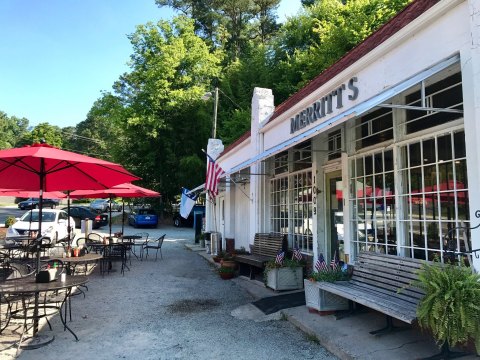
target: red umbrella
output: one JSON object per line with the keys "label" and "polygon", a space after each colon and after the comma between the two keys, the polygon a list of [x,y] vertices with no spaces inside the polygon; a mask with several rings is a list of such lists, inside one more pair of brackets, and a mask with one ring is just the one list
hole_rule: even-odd
{"label": "red umbrella", "polygon": [[[59,149],[44,143],[25,147],[0,150],[0,188],[10,189],[37,190],[39,194],[39,219],[42,220],[43,191],[67,191],[81,189],[98,189],[107,188],[122,183],[139,179],[125,169],[121,165]],[[37,243],[37,272],[40,267],[40,243]],[[38,330],[38,317],[34,315],[34,336]],[[39,220],[38,233],[38,239],[41,238],[42,222]],[[35,315],[38,310],[38,296],[35,296]]]}
{"label": "red umbrella", "polygon": [[19,148],[0,150],[0,188],[29,190],[60,191],[83,189],[102,189],[111,187],[115,185],[140,179],[118,164],[59,149],[46,144],[35,144]]}
{"label": "red umbrella", "polygon": [[[117,184],[139,179],[118,164],[59,149],[49,145],[39,143],[19,148],[0,150],[0,188],[39,191],[39,205],[41,210],[44,191],[67,191],[81,189],[101,189],[108,188]],[[38,228],[41,235],[41,221]]]}
{"label": "red umbrella", "polygon": [[[124,183],[122,184],[116,185],[108,189],[98,190],[80,190],[74,191],[70,194],[71,198],[103,198],[122,197],[122,234],[124,230],[124,203],[123,198],[138,197],[157,197],[161,194],[149,189],[145,188],[129,183]],[[110,237],[112,232],[111,227],[111,205],[110,207],[109,231]]]}
{"label": "red umbrella", "polygon": [[[10,196],[17,197],[30,198],[30,197],[34,198],[38,197],[39,193],[39,190],[34,191],[32,190],[7,189],[6,189],[0,189],[0,196]],[[68,196],[64,193],[60,191],[51,191],[47,192],[43,192],[43,197],[45,198],[58,199],[62,199],[67,197]]]}

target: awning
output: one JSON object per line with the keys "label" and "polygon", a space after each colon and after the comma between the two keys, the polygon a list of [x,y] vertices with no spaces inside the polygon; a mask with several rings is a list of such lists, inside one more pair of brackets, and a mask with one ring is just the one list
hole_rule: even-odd
{"label": "awning", "polygon": [[441,62],[384,91],[369,99],[303,132],[277,145],[226,171],[227,174],[234,173],[251,165],[281,152],[293,146],[311,138],[335,126],[345,122],[350,119],[357,117],[365,113],[375,107],[382,104],[386,101],[410,88],[452,65],[460,61],[460,57],[458,54]]}

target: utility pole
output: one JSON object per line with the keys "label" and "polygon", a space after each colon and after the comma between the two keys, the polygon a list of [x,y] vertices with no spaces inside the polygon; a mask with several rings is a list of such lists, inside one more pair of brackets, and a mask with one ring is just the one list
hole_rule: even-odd
{"label": "utility pole", "polygon": [[218,91],[219,91],[218,87],[215,87],[214,102],[214,116],[213,125],[212,138],[215,139],[216,137],[217,119],[218,101]]}

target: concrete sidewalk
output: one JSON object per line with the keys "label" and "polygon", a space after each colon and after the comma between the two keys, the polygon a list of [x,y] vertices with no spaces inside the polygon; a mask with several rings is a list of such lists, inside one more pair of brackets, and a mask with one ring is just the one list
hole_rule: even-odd
{"label": "concrete sidewalk", "polygon": [[[316,312],[310,312],[306,305],[282,310],[277,313],[266,316],[251,303],[240,310],[250,314],[243,316],[254,319],[263,317],[267,320],[279,319],[284,316],[297,327],[313,338],[317,339],[320,344],[333,354],[341,359],[396,360],[416,359],[425,358],[439,353],[439,349],[436,345],[431,335],[424,333],[416,326],[404,330],[378,337],[373,336],[368,332],[381,328],[386,324],[384,315],[374,311],[363,313],[338,320],[332,315],[321,316]],[[263,283],[243,277],[238,277],[231,280],[243,288],[256,299],[283,294],[287,292],[277,292],[265,287]],[[213,262],[210,255],[197,245],[189,245],[190,249],[197,252],[208,261]],[[473,354],[461,358],[467,360],[479,358]],[[399,322],[397,326],[404,326],[408,324]]]}

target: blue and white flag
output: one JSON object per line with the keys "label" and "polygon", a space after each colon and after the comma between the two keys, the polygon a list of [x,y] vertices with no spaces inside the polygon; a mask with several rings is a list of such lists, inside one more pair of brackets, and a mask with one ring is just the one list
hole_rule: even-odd
{"label": "blue and white flag", "polygon": [[183,218],[187,219],[194,205],[195,205],[197,196],[193,193],[189,193],[189,189],[183,188],[181,198],[180,210],[180,214]]}

